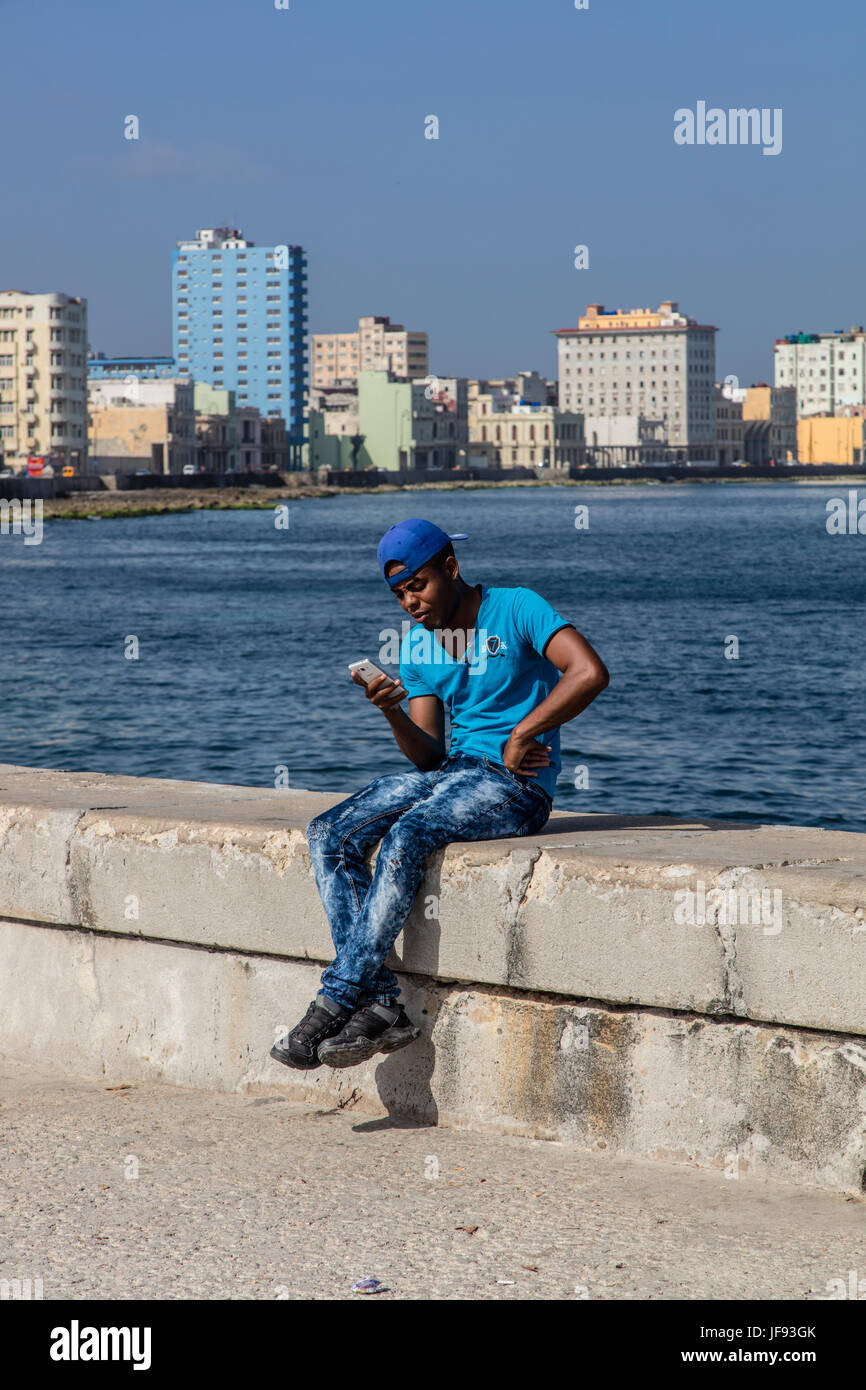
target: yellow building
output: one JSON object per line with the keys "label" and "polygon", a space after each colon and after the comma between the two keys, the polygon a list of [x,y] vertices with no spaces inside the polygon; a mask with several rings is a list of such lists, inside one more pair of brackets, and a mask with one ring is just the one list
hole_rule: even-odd
{"label": "yellow building", "polygon": [[864,446],[866,439],[866,421],[862,415],[845,416],[808,416],[798,421],[797,427],[799,462],[809,464],[823,464],[858,465],[866,461]]}
{"label": "yellow building", "polygon": [[657,310],[641,309],[606,311],[603,304],[588,304],[586,314],[578,318],[578,329],[583,330],[603,330],[623,328],[640,330],[671,326],[688,323],[686,317],[678,313],[678,305],[676,301],[663,301]]}
{"label": "yellow building", "polygon": [[790,386],[769,386],[763,382],[747,388],[734,388],[732,398],[742,402],[744,456],[749,463],[766,464],[771,459],[776,463],[798,462],[798,452],[796,391]]}

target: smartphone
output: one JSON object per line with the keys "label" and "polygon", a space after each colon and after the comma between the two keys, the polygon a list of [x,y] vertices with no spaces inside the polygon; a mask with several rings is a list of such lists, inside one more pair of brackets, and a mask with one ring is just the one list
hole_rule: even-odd
{"label": "smartphone", "polygon": [[[366,658],[360,661],[350,663],[348,668],[351,673],[357,672],[365,685],[369,684],[374,678],[387,675],[378,667]],[[398,680],[397,685],[401,686]]]}

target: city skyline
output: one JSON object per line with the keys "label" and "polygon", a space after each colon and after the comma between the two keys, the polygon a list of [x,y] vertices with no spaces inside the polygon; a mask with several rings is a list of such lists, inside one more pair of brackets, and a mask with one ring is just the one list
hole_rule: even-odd
{"label": "city skyline", "polygon": [[[451,0],[409,19],[393,0],[359,11],[345,0],[320,8],[241,10],[223,1],[176,11],[158,0],[133,44],[117,7],[95,3],[85,32],[69,9],[51,1],[37,13],[15,2],[3,10],[9,52],[39,53],[44,80],[34,104],[27,65],[11,69],[0,100],[9,125],[26,101],[28,116],[5,169],[6,204],[32,210],[26,236],[7,232],[2,258],[4,287],[82,295],[91,303],[91,346],[109,355],[169,353],[170,297],[163,256],[186,227],[237,225],[261,245],[285,235],[309,253],[310,332],[346,332],[362,315],[384,313],[429,333],[432,369],[474,377],[532,368],[554,375],[557,330],[571,325],[586,302],[620,307],[677,298],[697,319],[718,325],[718,375],[771,381],[773,341],[786,333],[832,331],[866,319],[858,293],[860,195],[840,136],[856,119],[854,85],[836,81],[837,59],[864,35],[866,16],[850,2],[833,6],[816,32],[812,17],[770,0],[757,11],[738,0],[721,12],[696,12],[681,0],[659,6],[548,3],[529,11],[510,0],[459,7]],[[681,146],[674,139],[676,111],[702,105],[784,111],[784,144],[774,159],[751,147]],[[62,232],[40,210],[49,169],[54,206],[75,208],[81,233]],[[837,185],[845,175],[847,217],[838,217]],[[573,268],[577,245],[588,246],[588,269]],[[130,115],[139,122],[137,141],[123,138]],[[435,115],[438,139],[424,138]]]}

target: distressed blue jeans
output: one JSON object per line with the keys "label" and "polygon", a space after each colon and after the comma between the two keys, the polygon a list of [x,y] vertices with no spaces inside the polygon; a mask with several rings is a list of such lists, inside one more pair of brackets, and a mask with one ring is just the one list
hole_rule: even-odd
{"label": "distressed blue jeans", "polygon": [[[383,964],[411,909],[424,876],[427,858],[434,850],[452,841],[477,841],[535,834],[546,824],[553,806],[548,794],[531,779],[509,772],[503,765],[480,756],[456,752],[431,772],[412,771],[381,777],[310,822],[305,831],[316,881],[330,926],[336,957],[321,978],[321,990],[335,1001],[353,1009],[370,1002],[389,1004],[398,998],[400,987],[396,975]],[[365,852],[382,840],[372,876],[366,862]]]}

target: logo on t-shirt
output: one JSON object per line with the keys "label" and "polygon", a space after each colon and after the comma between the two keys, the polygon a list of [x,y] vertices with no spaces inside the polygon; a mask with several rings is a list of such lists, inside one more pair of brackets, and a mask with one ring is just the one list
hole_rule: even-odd
{"label": "logo on t-shirt", "polygon": [[434,632],[417,624],[409,629],[408,638],[402,649],[402,660],[409,663],[441,665],[454,663],[467,668],[470,675],[482,674],[486,671],[488,657],[504,657],[509,647],[499,635],[489,635],[486,629],[470,630],[470,641],[466,642],[466,634],[463,630],[455,631],[438,629]]}

